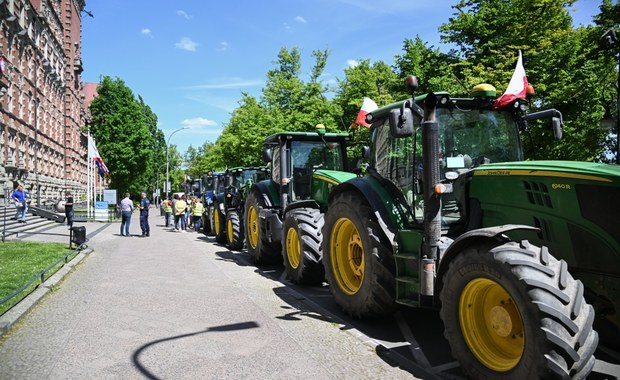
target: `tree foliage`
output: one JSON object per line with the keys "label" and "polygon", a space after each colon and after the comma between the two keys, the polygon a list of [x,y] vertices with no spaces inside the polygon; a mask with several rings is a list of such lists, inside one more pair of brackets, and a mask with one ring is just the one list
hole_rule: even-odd
{"label": "tree foliage", "polygon": [[89,126],[89,131],[96,141],[98,149],[110,171],[109,187],[117,189],[120,194],[128,191],[136,196],[140,192],[152,188],[154,165],[155,159],[160,159],[163,135],[157,128],[157,117],[141,99],[137,100],[131,90],[119,79],[112,79],[106,76],[102,80],[97,89],[98,95],[92,102],[90,106],[92,120]]}

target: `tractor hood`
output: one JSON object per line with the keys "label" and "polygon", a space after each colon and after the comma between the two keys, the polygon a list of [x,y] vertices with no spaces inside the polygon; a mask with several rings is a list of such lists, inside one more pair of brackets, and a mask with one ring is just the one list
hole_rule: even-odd
{"label": "tractor hood", "polygon": [[605,183],[613,183],[620,184],[620,166],[607,164],[585,162],[565,161],[522,161],[520,162],[514,162],[491,164],[486,164],[474,169],[473,176],[523,176],[546,177],[552,177],[560,179],[567,179],[584,180]]}
{"label": "tractor hood", "polygon": [[330,183],[334,185],[341,183],[353,178],[357,177],[357,175],[349,172],[336,171],[332,170],[316,170],[313,174],[313,179],[318,179]]}

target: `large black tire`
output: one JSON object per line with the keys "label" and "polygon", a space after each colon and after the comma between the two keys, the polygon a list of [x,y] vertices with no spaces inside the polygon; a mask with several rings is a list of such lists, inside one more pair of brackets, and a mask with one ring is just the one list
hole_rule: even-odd
{"label": "large black tire", "polygon": [[300,208],[288,213],[285,218],[283,230],[282,253],[283,261],[288,279],[298,284],[311,285],[320,285],[324,280],[324,270],[322,262],[323,251],[321,245],[323,237],[322,230],[324,222],[323,214],[319,210],[310,208]]}
{"label": "large black tire", "polygon": [[259,265],[274,263],[278,262],[281,258],[279,244],[279,241],[277,245],[269,242],[266,237],[266,234],[259,218],[260,212],[265,206],[265,202],[261,194],[253,192],[248,195],[245,206],[244,217],[244,225],[247,249],[251,259],[254,264]]}
{"label": "large black tire", "polygon": [[444,284],[440,294],[442,305],[440,314],[445,326],[444,334],[450,344],[453,356],[460,362],[463,369],[471,378],[498,379],[521,379],[560,378],[585,379],[592,369],[595,359],[593,355],[598,343],[598,335],[593,329],[594,310],[583,298],[584,287],[581,282],[572,278],[564,261],[559,261],[549,254],[546,247],[540,248],[523,241],[472,246],[466,249],[453,260],[444,276]]}
{"label": "large black tire", "polygon": [[221,211],[218,203],[214,201],[213,218],[213,234],[214,232],[216,242],[222,244],[226,244],[227,240],[226,235],[226,218]]}
{"label": "large black tire", "polygon": [[207,220],[205,226],[208,225],[208,232],[204,233],[208,236],[213,236],[214,234],[215,229],[214,222],[214,204],[212,203],[211,205],[207,206],[207,210],[206,217]]}
{"label": "large black tire", "polygon": [[330,286],[330,290],[338,305],[349,315],[359,318],[384,316],[393,313],[396,307],[395,298],[395,266],[391,246],[381,229],[371,208],[365,199],[356,193],[343,193],[336,196],[329,204],[323,229],[323,262],[325,270],[325,276]]}
{"label": "large black tire", "polygon": [[203,233],[208,236],[209,234],[210,236],[211,228],[211,227],[209,219],[209,215],[207,211],[206,211],[201,215],[203,229]]}
{"label": "large black tire", "polygon": [[239,251],[243,249],[244,243],[244,230],[240,219],[237,210],[232,210],[227,212],[226,219],[226,231],[227,241],[228,245],[231,250]]}

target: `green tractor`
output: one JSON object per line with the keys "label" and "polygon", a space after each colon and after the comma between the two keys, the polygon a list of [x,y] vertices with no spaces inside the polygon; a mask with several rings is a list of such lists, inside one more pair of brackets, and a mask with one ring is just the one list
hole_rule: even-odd
{"label": "green tractor", "polygon": [[263,166],[259,167],[238,167],[229,169],[225,172],[228,183],[225,188],[224,199],[224,207],[226,218],[226,233],[227,243],[230,249],[239,251],[243,249],[245,237],[243,218],[245,203],[249,190],[254,183],[269,178],[270,171],[268,167]]}
{"label": "green tractor", "polygon": [[[221,243],[225,242],[224,228],[223,226],[224,220],[223,215],[218,205],[223,203],[223,195],[225,188],[226,181],[225,176],[225,172],[212,172],[202,177],[203,181],[207,184],[205,188],[205,200],[204,204],[205,208],[202,219],[204,235],[211,236],[215,235],[217,241]],[[218,198],[219,194],[219,203],[217,202]]]}
{"label": "green tractor", "polygon": [[316,133],[307,132],[288,132],[278,133],[267,137],[264,144],[263,159],[271,165],[271,178],[254,184],[251,188],[245,204],[245,219],[246,243],[249,255],[256,264],[278,262],[282,257],[288,278],[295,283],[306,284],[322,283],[324,277],[321,248],[323,217],[329,193],[334,186],[357,175],[348,172],[347,145],[351,138],[349,134],[337,133],[325,133],[324,126],[318,125]]}
{"label": "green tractor", "polygon": [[[455,98],[446,93],[431,93],[386,106],[368,114],[366,120],[371,126],[372,145],[368,173],[333,187],[324,219],[323,260],[325,275],[335,300],[346,313],[356,317],[374,317],[392,313],[398,305],[438,308],[452,353],[471,378],[584,378],[593,368],[599,336],[592,326],[595,319],[614,326],[617,335],[618,290],[620,285],[620,224],[614,219],[620,209],[620,167],[599,164],[570,162],[524,161],[519,133],[528,130],[528,121],[551,118],[557,138],[561,137],[561,114],[555,109],[526,114],[527,100],[518,98],[506,107],[495,108],[496,93],[491,85],[478,85],[470,98]],[[412,93],[418,80],[408,77],[408,86]]]}

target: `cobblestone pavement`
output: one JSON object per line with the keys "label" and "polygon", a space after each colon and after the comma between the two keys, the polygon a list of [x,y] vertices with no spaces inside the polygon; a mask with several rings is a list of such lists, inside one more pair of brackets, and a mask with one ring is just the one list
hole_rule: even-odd
{"label": "cobblestone pavement", "polygon": [[[14,324],[0,342],[0,379],[338,379],[412,379],[411,374],[383,360],[363,338],[348,332],[346,327],[307,307],[281,283],[263,276],[257,268],[230,259],[231,252],[197,232],[178,233],[162,226],[163,217],[151,214],[151,237],[120,237],[120,223],[81,223],[86,229],[89,249],[80,256],[81,260],[64,279],[56,279],[55,284],[24,317]],[[67,227],[58,225],[45,234],[29,236],[27,240],[69,241]],[[131,231],[139,232],[138,217],[133,215]]]}

